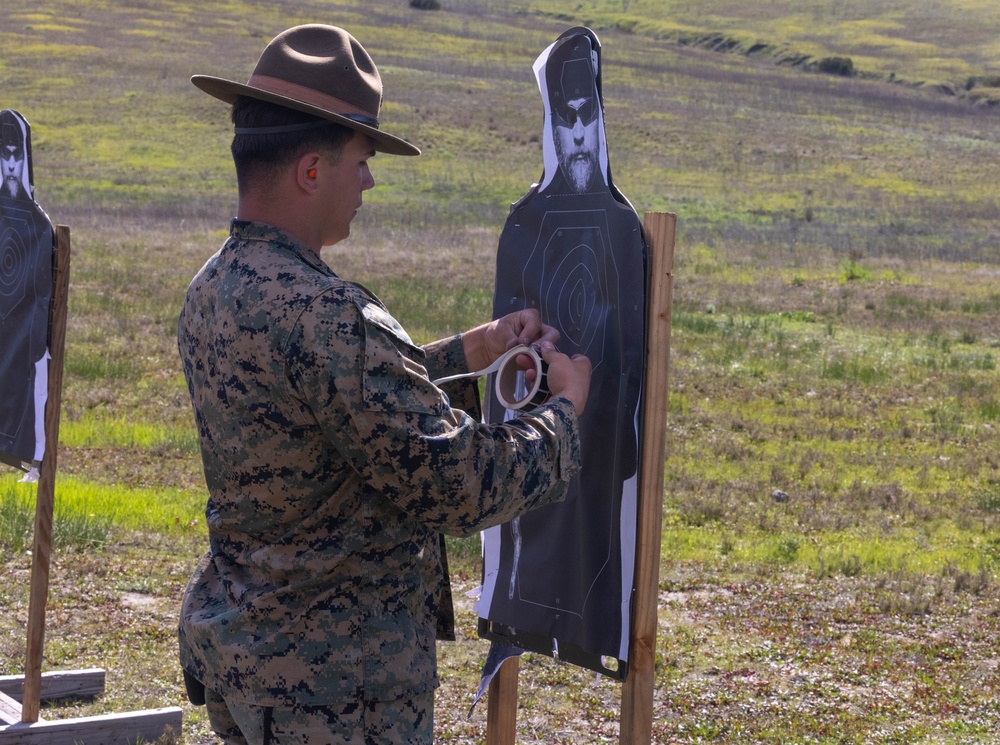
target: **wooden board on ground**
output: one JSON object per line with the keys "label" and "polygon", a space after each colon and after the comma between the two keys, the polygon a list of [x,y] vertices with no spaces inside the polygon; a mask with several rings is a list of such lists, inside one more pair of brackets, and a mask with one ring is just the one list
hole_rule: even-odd
{"label": "wooden board on ground", "polygon": [[153,742],[168,732],[180,735],[183,711],[178,706],[158,709],[110,714],[61,720],[39,721],[32,723],[16,723],[0,728],[0,745],[132,745],[138,742]]}
{"label": "wooden board on ground", "polygon": [[[105,670],[97,668],[80,670],[43,672],[41,676],[41,700],[50,701],[69,698],[84,699],[92,699],[103,694],[105,689]],[[0,692],[19,701],[23,700],[24,679],[22,675],[0,676]]]}

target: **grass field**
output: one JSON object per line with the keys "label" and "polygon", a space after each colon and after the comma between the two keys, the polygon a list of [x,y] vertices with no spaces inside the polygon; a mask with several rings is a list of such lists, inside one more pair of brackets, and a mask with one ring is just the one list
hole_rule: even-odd
{"label": "grass field", "polygon": [[[187,82],[195,72],[245,79],[267,39],[294,22],[321,21],[347,26],[373,53],[386,85],[385,126],[423,147],[421,158],[375,158],[376,181],[348,241],[323,253],[335,271],[372,287],[420,342],[459,331],[489,316],[495,243],[508,209],[541,174],[541,105],[530,70],[534,58],[569,25],[589,24],[602,39],[609,148],[615,182],[640,212],[670,210],[678,215],[654,723],[656,743],[992,743],[1000,726],[1000,214],[1000,8],[987,0],[773,0],[769,2],[617,0],[443,0],[441,12],[412,11],[405,0],[147,2],[143,0],[5,0],[0,9],[0,108],[18,109],[33,125],[37,196],[55,223],[71,226],[73,241],[68,339],[57,491],[57,526],[44,669],[106,668],[107,695],[43,711],[46,718],[184,705],[184,745],[215,743],[201,710],[185,704],[175,652],[176,615],[185,582],[204,545],[204,487],[190,410],[174,342],[177,314],[188,279],[223,240],[236,199],[225,107]],[[518,742],[596,743],[617,740],[620,685],[530,654],[521,665]],[[466,593],[478,584],[477,540],[452,542],[460,641],[441,646],[436,728],[440,742],[482,742],[486,729],[485,704],[465,719],[485,652]],[[0,675],[22,671],[33,491],[12,472],[0,475]],[[823,73],[832,59],[850,59],[852,75]]]}

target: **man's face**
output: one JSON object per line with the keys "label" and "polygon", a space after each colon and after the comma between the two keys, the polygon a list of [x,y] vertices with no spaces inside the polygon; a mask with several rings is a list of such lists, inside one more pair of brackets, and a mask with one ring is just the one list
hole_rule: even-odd
{"label": "man's face", "polygon": [[325,202],[328,206],[322,245],[329,246],[347,238],[350,233],[350,224],[362,205],[362,192],[372,188],[376,185],[367,161],[375,155],[373,142],[369,136],[356,131],[354,135],[345,145],[336,160],[320,171],[327,177],[323,180],[326,197]]}
{"label": "man's face", "polygon": [[0,178],[2,178],[2,186],[0,186],[0,193],[7,193],[13,197],[18,197],[22,187],[22,181],[24,165],[24,148],[18,142],[11,142],[4,140],[0,145]]}
{"label": "man's face", "polygon": [[563,174],[576,192],[583,192],[588,188],[598,167],[598,107],[595,99],[590,97],[567,100],[564,113],[554,115],[554,139],[558,161]]}

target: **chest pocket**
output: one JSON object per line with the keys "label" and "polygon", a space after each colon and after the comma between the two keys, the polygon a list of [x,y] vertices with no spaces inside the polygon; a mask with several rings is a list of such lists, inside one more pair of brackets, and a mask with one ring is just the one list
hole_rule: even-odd
{"label": "chest pocket", "polygon": [[363,320],[364,341],[363,382],[363,402],[367,409],[404,412],[442,416],[448,407],[443,395],[429,380],[423,361],[425,357],[423,350],[415,345],[398,322],[384,309],[373,303],[357,301]]}

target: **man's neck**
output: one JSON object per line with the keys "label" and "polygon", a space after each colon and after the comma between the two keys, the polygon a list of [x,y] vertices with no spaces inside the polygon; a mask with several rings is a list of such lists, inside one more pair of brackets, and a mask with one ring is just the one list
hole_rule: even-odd
{"label": "man's neck", "polygon": [[295,237],[302,246],[309,249],[318,257],[322,246],[322,242],[316,230],[310,228],[310,222],[299,214],[294,201],[268,195],[259,197],[241,194],[239,199],[236,216],[239,220],[263,223],[281,229]]}

